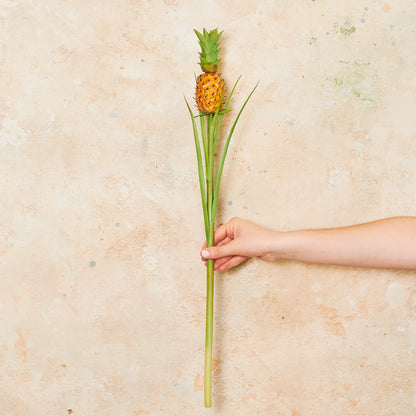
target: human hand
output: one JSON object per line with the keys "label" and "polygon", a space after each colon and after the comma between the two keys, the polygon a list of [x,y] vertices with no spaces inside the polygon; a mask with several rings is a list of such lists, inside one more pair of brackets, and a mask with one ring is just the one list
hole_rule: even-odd
{"label": "human hand", "polygon": [[238,265],[249,257],[257,257],[265,261],[273,261],[277,259],[274,249],[275,243],[280,233],[256,225],[240,218],[232,218],[230,221],[220,226],[216,231],[214,235],[214,246],[207,248],[205,243],[201,251],[201,258],[204,262],[208,259],[215,259],[214,266],[214,270],[224,271],[228,270]]}

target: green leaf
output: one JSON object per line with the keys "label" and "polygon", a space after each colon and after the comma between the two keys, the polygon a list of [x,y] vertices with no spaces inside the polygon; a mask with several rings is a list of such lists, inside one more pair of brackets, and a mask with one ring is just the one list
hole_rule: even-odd
{"label": "green leaf", "polygon": [[215,187],[213,204],[212,211],[212,215],[216,216],[215,215],[217,205],[219,189],[224,164],[227,152],[232,135],[239,119],[241,114],[252,95],[258,86],[259,82],[257,83],[245,101],[238,114],[233,124],[226,141],[223,151],[217,174],[216,182]]}
{"label": "green leaf", "polygon": [[205,191],[204,176],[202,163],[202,159],[200,145],[198,132],[194,116],[188,103],[185,97],[184,97],[187,106],[191,117],[192,123],[195,142],[196,151],[198,164],[198,172],[200,187],[201,197],[203,209],[206,238],[208,239],[209,235],[209,226],[208,217],[206,196]]}

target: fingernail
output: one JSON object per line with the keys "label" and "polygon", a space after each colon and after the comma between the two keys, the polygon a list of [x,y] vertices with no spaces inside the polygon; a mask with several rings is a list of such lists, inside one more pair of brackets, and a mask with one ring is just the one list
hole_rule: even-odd
{"label": "fingernail", "polygon": [[209,251],[204,249],[201,253],[204,258],[208,258],[209,256]]}

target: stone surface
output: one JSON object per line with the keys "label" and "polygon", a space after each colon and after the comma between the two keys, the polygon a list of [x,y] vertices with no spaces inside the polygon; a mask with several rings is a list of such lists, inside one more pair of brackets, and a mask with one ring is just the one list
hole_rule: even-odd
{"label": "stone surface", "polygon": [[205,316],[205,271],[198,254],[204,238],[192,131],[183,96],[192,99],[199,52],[193,28],[224,29],[221,71],[228,85],[244,74],[232,105],[236,110],[258,79],[260,84],[236,130],[224,171],[218,223],[237,215],[272,228],[283,230],[347,225],[395,215],[416,215],[416,123],[415,29],[416,7],[415,1],[213,1],[205,2],[181,1],[3,0],[0,4],[0,408],[1,416],[69,415],[84,416],[196,415],[205,412],[215,415],[343,416],[347,415],[410,416],[416,414],[416,274],[411,272],[379,271],[285,263],[266,264],[253,259],[232,272],[216,275],[214,346],[213,409],[203,410],[203,367]]}

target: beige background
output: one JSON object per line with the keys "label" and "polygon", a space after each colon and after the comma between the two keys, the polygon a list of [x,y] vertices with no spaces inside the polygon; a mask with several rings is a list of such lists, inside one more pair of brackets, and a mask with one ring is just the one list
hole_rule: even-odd
{"label": "beige background", "polygon": [[244,74],[232,107],[237,109],[258,79],[260,84],[235,133],[224,172],[218,222],[237,216],[280,230],[348,225],[395,215],[416,215],[416,75],[416,3],[412,0],[390,1],[188,1],[4,0],[0,4],[0,415],[152,416],[223,415],[341,416],[348,415],[416,415],[416,274],[285,263],[266,264],[253,259],[234,271],[216,276],[214,346],[213,409],[203,409],[203,367],[205,312],[205,270],[199,259],[203,230],[192,129],[182,95],[192,100],[199,49],[192,28],[224,29],[221,71],[228,85]]}

